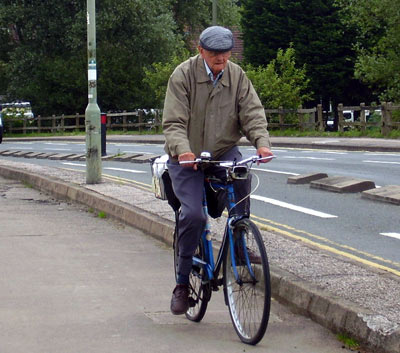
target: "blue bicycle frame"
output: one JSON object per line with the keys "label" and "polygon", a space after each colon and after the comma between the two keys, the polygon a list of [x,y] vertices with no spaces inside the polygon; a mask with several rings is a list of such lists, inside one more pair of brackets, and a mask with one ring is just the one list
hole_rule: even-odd
{"label": "blue bicycle frame", "polygon": [[[201,267],[205,269],[206,277],[203,281],[214,281],[218,280],[218,276],[223,259],[224,252],[227,240],[229,243],[232,265],[236,281],[240,283],[238,272],[237,273],[234,245],[234,239],[232,229],[237,220],[244,218],[241,216],[229,215],[226,223],[225,232],[218,255],[217,262],[215,265],[213,250],[210,227],[210,223],[208,220],[208,212],[205,188],[203,194],[203,211],[207,217],[207,222],[204,231],[201,236],[201,241],[204,245],[205,261],[194,256],[193,259],[193,264]],[[232,183],[225,184],[214,182],[210,182],[212,188],[217,189],[223,188],[223,189],[227,190],[228,198],[228,209],[230,210],[234,208],[236,204],[235,201],[235,195],[233,185]],[[254,279],[255,277],[250,261],[244,237],[241,237],[242,247],[244,251],[244,258],[251,277]]]}

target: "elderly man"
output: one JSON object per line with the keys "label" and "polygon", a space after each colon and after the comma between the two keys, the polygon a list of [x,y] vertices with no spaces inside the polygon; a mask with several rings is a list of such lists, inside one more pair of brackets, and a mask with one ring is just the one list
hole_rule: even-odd
{"label": "elderly man", "polygon": [[[241,160],[241,154],[236,144],[244,134],[257,150],[257,154],[263,157],[271,156],[269,137],[264,109],[251,83],[241,68],[229,60],[234,43],[231,30],[218,26],[213,26],[206,29],[201,33],[198,48],[199,54],[180,64],[174,71],[169,80],[165,101],[163,116],[163,129],[166,141],[165,149],[169,156],[168,167],[175,193],[181,203],[181,211],[178,224],[179,234],[178,238],[179,256],[177,283],[172,295],[171,312],[176,315],[185,313],[189,307],[189,276],[192,264],[192,257],[196,249],[207,219],[202,211],[202,204],[204,180],[204,171],[198,170],[195,163],[178,164],[183,161],[193,161],[204,151],[210,152],[214,160]],[[250,185],[250,180],[233,185],[238,199],[248,196]],[[236,211],[241,214],[249,214],[249,201],[239,204]]]}

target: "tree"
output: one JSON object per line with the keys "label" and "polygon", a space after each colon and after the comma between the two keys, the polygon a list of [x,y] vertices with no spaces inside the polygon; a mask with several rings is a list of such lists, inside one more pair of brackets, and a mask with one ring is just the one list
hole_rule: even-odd
{"label": "tree", "polygon": [[254,87],[257,92],[265,108],[278,108],[282,106],[286,108],[292,108],[296,109],[311,98],[312,93],[308,89],[309,80],[306,76],[306,69],[304,65],[300,68],[296,68],[295,57],[295,50],[291,47],[284,51],[278,48],[277,56],[265,67],[261,66],[255,67],[248,65],[245,67],[247,75],[252,82]]}
{"label": "tree", "polygon": [[314,92],[313,105],[322,101],[327,108],[329,101],[348,103],[355,98],[360,86],[353,78],[355,55],[352,45],[353,33],[340,22],[339,15],[339,9],[332,0],[243,0],[242,22],[245,60],[255,65],[267,65],[274,57],[278,49],[288,49],[292,42],[296,55],[296,62],[301,66],[306,64],[308,77],[310,78],[310,88]]}
{"label": "tree", "polygon": [[163,62],[168,60],[178,50],[182,47],[180,36],[176,34],[176,26],[169,8],[168,1],[150,0],[131,1],[121,0],[106,0],[99,8],[98,56],[99,62],[99,102],[107,109],[122,109],[147,108],[152,106],[153,99],[142,82],[144,75],[143,68],[151,63],[159,61]]}
{"label": "tree", "polygon": [[357,40],[355,44],[358,56],[355,68],[355,76],[370,85],[379,96],[381,101],[392,100],[398,102],[400,101],[400,26],[399,18],[400,4],[398,1],[380,0],[360,0],[356,2],[347,0],[338,1],[344,8],[343,14],[347,15],[346,19],[357,31]]}
{"label": "tree", "polygon": [[[45,115],[50,114],[83,112],[87,104],[86,2],[74,0],[3,0],[0,3],[0,95],[7,94],[9,100],[17,99],[31,101],[35,114]],[[187,30],[197,36],[199,31],[211,23],[211,1],[207,0],[188,1],[184,0],[97,0],[97,41],[98,103],[102,110],[126,110],[151,107],[158,99],[152,93],[149,86],[143,82],[144,72],[143,68],[148,67],[154,62],[166,63],[181,50],[185,38],[187,48],[194,48]],[[218,0],[221,25],[234,25],[238,23],[238,11],[237,0]]]}
{"label": "tree", "polygon": [[[188,49],[193,48],[193,41],[196,41],[199,31],[211,25],[212,15],[212,0],[198,0],[194,1],[180,0],[169,0],[171,4],[172,12],[180,34],[185,40]],[[238,26],[240,17],[239,12],[238,0],[218,0],[218,25],[230,27]]]}
{"label": "tree", "polygon": [[169,78],[173,72],[176,67],[185,60],[190,57],[190,53],[186,50],[182,50],[181,52],[173,56],[170,61],[166,62],[157,62],[153,63],[150,67],[144,69],[144,77],[143,81],[150,89],[154,98],[154,108],[162,108],[163,106],[168,83]]}
{"label": "tree", "polygon": [[[5,58],[0,57],[0,75],[6,73],[7,93],[10,99],[30,100],[36,114],[70,113],[82,112],[87,105],[86,22],[86,3],[78,0],[3,0],[0,5],[0,33],[2,37],[8,36],[9,40],[0,42],[0,53],[6,50],[7,54]],[[137,107],[145,107],[149,100],[142,84],[143,66],[155,61],[167,60],[181,44],[176,33],[176,27],[167,1],[149,0],[104,0],[97,3],[97,57],[99,106],[103,109],[131,109]]]}
{"label": "tree", "polygon": [[[44,105],[54,108],[58,103],[64,101],[62,97],[65,91],[69,94],[77,90],[77,86],[85,85],[84,71],[81,71],[82,79],[78,77],[73,78],[72,74],[78,70],[78,65],[84,63],[83,58],[84,53],[82,49],[78,52],[70,50],[70,45],[68,32],[76,20],[76,14],[81,11],[82,7],[78,1],[21,1],[3,0],[0,6],[0,26],[3,30],[3,34],[8,39],[0,43],[0,52],[7,50],[7,56],[3,59],[5,64],[5,74],[7,81],[7,94],[10,100],[16,99],[32,101],[34,109],[40,113]],[[61,108],[70,103],[69,97],[65,97],[65,104],[61,104]],[[74,104],[81,102],[78,96]],[[84,89],[79,96],[84,97]],[[49,105],[48,99],[53,100]]]}

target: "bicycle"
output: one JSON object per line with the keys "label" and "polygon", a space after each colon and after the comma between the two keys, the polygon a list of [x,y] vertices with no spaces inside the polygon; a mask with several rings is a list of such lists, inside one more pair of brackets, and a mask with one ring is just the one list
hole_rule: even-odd
{"label": "bicycle", "polygon": [[[217,291],[223,285],[225,302],[229,308],[230,316],[235,330],[242,342],[252,345],[257,344],[263,337],[267,328],[270,312],[271,294],[270,275],[267,255],[261,235],[257,227],[248,217],[234,215],[229,212],[227,219],[224,233],[216,261],[213,252],[213,244],[210,233],[210,225],[208,220],[193,259],[189,289],[189,308],[185,315],[191,321],[200,322],[204,316],[213,291]],[[263,159],[256,156],[237,162],[212,161],[209,153],[204,152],[194,162],[200,167],[215,165],[225,168],[227,177],[226,181],[210,176],[205,180],[215,190],[226,190],[227,196],[228,209],[232,210],[236,205],[233,181],[247,178],[252,164]],[[175,210],[176,223],[173,243],[175,276],[178,276],[177,272],[179,252],[177,244],[179,210]],[[203,196],[203,210],[208,217],[206,192],[204,188]],[[220,276],[222,266],[222,278]]]}

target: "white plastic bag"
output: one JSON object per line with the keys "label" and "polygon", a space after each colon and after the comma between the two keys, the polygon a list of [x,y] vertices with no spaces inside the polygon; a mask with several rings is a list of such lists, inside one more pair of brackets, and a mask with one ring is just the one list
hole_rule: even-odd
{"label": "white plastic bag", "polygon": [[170,157],[166,154],[157,158],[153,161],[151,166],[152,170],[152,190],[154,193],[156,198],[158,198],[162,200],[167,200],[167,196],[165,191],[164,184],[162,177],[163,173],[168,169],[167,166],[167,162],[169,158]]}

